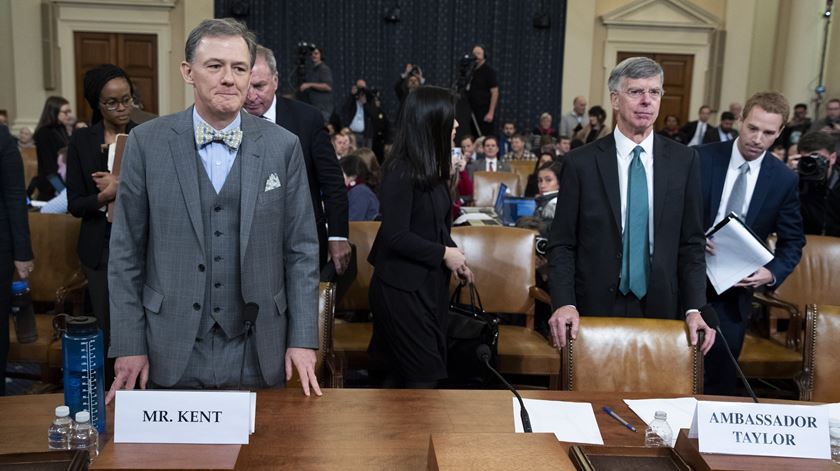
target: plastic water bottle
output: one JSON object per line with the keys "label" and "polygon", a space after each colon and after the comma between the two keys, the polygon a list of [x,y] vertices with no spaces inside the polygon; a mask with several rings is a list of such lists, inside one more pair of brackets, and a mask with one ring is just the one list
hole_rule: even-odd
{"label": "plastic water bottle", "polygon": [[671,447],[673,435],[672,430],[667,422],[667,413],[663,411],[657,411],[655,414],[655,418],[649,425],[646,430],[645,437],[645,447]]}
{"label": "plastic water bottle", "polygon": [[71,415],[83,411],[89,411],[91,423],[95,425],[99,433],[104,433],[106,421],[104,399],[105,395],[104,376],[104,356],[103,335],[97,326],[97,319],[93,317],[69,317],[66,322],[67,330],[62,338],[63,345],[64,389],[65,404],[70,408]]}
{"label": "plastic water bottle", "polygon": [[95,427],[90,424],[90,415],[88,411],[79,411],[75,416],[76,423],[73,429],[70,441],[71,449],[76,450],[88,450],[91,462],[98,455],[99,451],[98,433]]}
{"label": "plastic water bottle", "polygon": [[27,280],[21,280],[12,282],[11,293],[11,314],[14,324],[18,342],[22,344],[35,342],[38,338],[38,334],[33,306]]}
{"label": "plastic water bottle", "polygon": [[831,418],[829,422],[830,429],[831,460],[835,463],[840,464],[840,419]]}
{"label": "plastic water bottle", "polygon": [[65,450],[70,449],[70,437],[72,433],[72,420],[70,417],[70,412],[69,407],[62,405],[55,408],[55,418],[50,427],[49,426],[48,441],[49,449],[56,450]]}

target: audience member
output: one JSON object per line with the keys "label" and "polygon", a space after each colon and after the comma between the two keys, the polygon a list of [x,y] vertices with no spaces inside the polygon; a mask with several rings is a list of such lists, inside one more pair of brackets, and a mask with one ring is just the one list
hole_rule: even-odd
{"label": "audience member", "polygon": [[657,133],[661,135],[669,138],[678,142],[683,143],[683,137],[680,128],[680,123],[679,118],[675,115],[667,115],[665,118],[663,127]]}
{"label": "audience member", "polygon": [[351,155],[355,155],[361,159],[367,170],[367,175],[365,178],[366,185],[372,189],[376,193],[378,190],[379,183],[381,180],[381,170],[379,162],[375,154],[372,149],[363,147],[351,152]]}
{"label": "audience member", "polygon": [[587,107],[587,100],[582,96],[578,96],[574,98],[573,105],[573,109],[568,113],[563,115],[560,121],[559,132],[560,135],[573,136],[582,129],[585,124],[585,115]]}
{"label": "audience member", "polygon": [[252,69],[248,93],[244,109],[253,115],[261,117],[282,127],[296,135],[301,143],[311,200],[315,216],[319,245],[319,267],[323,267],[329,259],[334,265],[337,273],[342,274],[350,262],[351,248],[348,241],[348,205],[347,194],[335,151],[326,135],[322,118],[317,109],[302,102],[289,99],[278,93],[279,81],[276,58],[270,49],[257,45],[256,59]]}
{"label": "audience member", "polygon": [[[633,57],[620,62],[609,75],[610,98],[617,124],[613,133],[595,143],[570,152],[565,158],[549,247],[551,297],[554,312],[549,322],[554,345],[560,349],[566,344],[566,329],[570,324],[572,339],[577,335],[580,315],[686,319],[691,344],[696,344],[699,329],[706,333],[702,351],[706,353],[714,341],[715,332],[702,319],[699,308],[705,305],[705,269],[699,160],[694,151],[652,132],[663,92],[664,73],[660,65],[649,58]],[[657,181],[668,181],[668,194],[653,191]],[[666,158],[671,163],[654,173],[654,160]],[[653,208],[664,208],[655,217]]]}
{"label": "audience member", "polygon": [[9,347],[11,299],[11,286],[15,272],[22,279],[27,279],[34,269],[33,256],[30,239],[24,182],[24,175],[21,157],[12,135],[7,127],[3,125],[0,129],[0,201],[4,202],[0,206],[0,396],[4,396],[6,391],[6,370]]}
{"label": "audience member", "polygon": [[826,113],[825,117],[814,122],[810,130],[811,132],[818,131],[822,131],[827,133],[836,139],[836,147],[837,151],[840,151],[840,98],[832,98],[826,104]]}
{"label": "audience member", "polygon": [[736,120],[735,116],[730,111],[726,111],[721,113],[719,125],[716,129],[714,126],[708,126],[704,136],[703,142],[705,143],[726,142],[734,140],[738,135],[738,131],[734,129],[734,124]]}
{"label": "audience member", "polygon": [[373,138],[373,120],[374,112],[372,108],[372,96],[367,87],[365,80],[358,79],[351,88],[351,92],[345,101],[340,112],[340,118],[342,125],[350,129],[355,136],[358,147],[371,147]]}
{"label": "audience member", "polygon": [[448,311],[448,292],[451,273],[470,283],[474,279],[462,251],[457,248],[449,233],[452,221],[452,211],[448,184],[451,166],[451,147],[458,124],[455,120],[455,98],[449,90],[436,87],[421,87],[407,96],[391,156],[385,162],[381,193],[382,223],[367,260],[375,267],[368,294],[374,321],[369,351],[371,369],[383,376],[382,387],[434,388],[438,381],[447,377],[447,345],[446,326]]}
{"label": "audience member", "polygon": [[711,115],[711,108],[707,105],[702,105],[698,111],[698,119],[687,123],[681,130],[683,141],[686,145],[693,146],[702,144],[707,130],[711,126],[708,122]]}
{"label": "audience member", "polygon": [[460,145],[462,152],[462,161],[464,162],[464,166],[469,163],[473,161],[476,157],[474,150],[474,140],[473,136],[467,134],[461,137]]}
{"label": "audience member", "polygon": [[525,138],[520,134],[514,134],[511,139],[512,144],[511,149],[508,153],[504,154],[504,160],[508,161],[515,160],[535,160],[536,156],[525,148]]}
{"label": "audience member", "polygon": [[[129,135],[124,154],[110,244],[109,281],[112,320],[110,357],[116,357],[116,378],[105,401],[110,403],[118,389],[146,388],[217,389],[282,387],[296,368],[304,393],[320,393],[314,370],[318,345],[318,240],[310,196],[305,192],[307,176],[298,138],[289,131],[243,111],[256,54],[256,41],[245,25],[233,19],[205,19],[189,33],[180,70],[184,81],[194,89],[194,106],[135,128]],[[243,318],[247,300],[259,309],[250,349],[242,348],[250,329]]]}
{"label": "audience member", "polygon": [[487,62],[487,53],[484,45],[475,45],[472,50],[472,54],[475,59],[475,65],[467,91],[467,97],[475,120],[480,128],[473,131],[477,134],[485,136],[495,135],[495,114],[499,97],[499,84],[496,72]]}
{"label": "audience member", "polygon": [[553,154],[548,152],[540,153],[539,159],[535,162],[534,171],[527,177],[526,186],[523,196],[529,198],[537,196],[540,192],[539,187],[539,171],[542,166],[547,164],[551,164],[555,162],[555,158]]}
{"label": "audience member", "polygon": [[468,161],[463,154],[460,156],[453,152],[452,157],[452,163],[450,173],[450,181],[449,188],[453,203],[453,218],[457,218],[461,212],[461,207],[472,202],[474,187],[472,180],[467,169],[467,165]]}
{"label": "audience member", "polygon": [[349,210],[348,212],[350,221],[372,221],[376,219],[379,213],[379,202],[375,194],[367,184],[370,174],[366,165],[359,156],[357,151],[346,156],[339,161],[341,166],[348,195]]}
{"label": "audience member", "polygon": [[339,160],[350,152],[351,148],[350,136],[341,132],[332,135],[331,141],[336,155]]}
{"label": "audience member", "polygon": [[35,186],[38,191],[38,199],[46,201],[55,196],[56,191],[49,180],[49,176],[57,174],[57,160],[58,150],[69,145],[69,136],[67,132],[67,127],[72,115],[69,103],[65,98],[58,96],[49,96],[45,103],[33,137],[36,147],[38,159],[38,171]]}
{"label": "audience member", "polygon": [[299,85],[299,91],[306,102],[310,104],[320,111],[325,123],[329,121],[334,109],[332,91],[333,79],[331,70],[327,64],[323,62],[323,51],[316,47],[310,52],[310,60],[305,72],[305,82]]}
{"label": "audience member", "polygon": [[484,158],[484,144],[485,136],[480,136],[474,140],[474,151],[472,161],[482,158]]}
{"label": "audience member", "polygon": [[399,126],[399,118],[406,97],[409,93],[425,83],[425,79],[422,74],[422,70],[418,65],[408,63],[394,86],[395,93],[397,97],[399,104],[397,115],[396,125]]}
{"label": "audience member", "polygon": [[536,204],[535,216],[539,217],[544,223],[545,230],[541,231],[541,235],[546,238],[549,236],[548,231],[553,221],[555,213],[558,193],[560,188],[559,181],[562,165],[557,162],[543,162],[538,170],[538,183],[539,195],[535,198]]}
{"label": "audience member", "polygon": [[554,148],[557,159],[561,161],[565,156],[571,149],[571,137],[567,135],[561,134],[558,138]]}
{"label": "audience member", "polygon": [[[68,204],[66,186],[57,193],[55,197],[48,201],[40,208],[39,212],[46,214],[66,214],[68,211]],[[58,157],[58,169],[57,173],[62,182],[66,182],[67,166],[67,148],[63,148],[59,150]],[[113,377],[113,370],[111,370],[112,375]]]}
{"label": "audience member", "polygon": [[484,152],[484,156],[475,160],[469,164],[467,168],[470,179],[473,180],[474,173],[475,171],[498,172],[498,171],[507,172],[511,171],[510,167],[505,161],[498,158],[498,152],[499,150],[496,138],[493,136],[484,136],[483,144]]}
{"label": "audience member", "polygon": [[807,104],[803,103],[799,103],[794,106],[793,115],[791,119],[786,125],[779,139],[777,139],[777,144],[780,144],[786,148],[790,146],[798,143],[802,136],[808,132],[812,126],[812,121],[808,115],[808,111]]}
{"label": "audience member", "polygon": [[798,165],[798,163],[801,157],[798,150],[798,145],[794,144],[788,147],[786,153],[785,163],[790,169],[795,171]]}
{"label": "audience member", "polygon": [[799,174],[800,199],[804,232],[810,234],[840,236],[840,172],[834,170],[836,163],[837,155],[834,138],[830,134],[820,131],[805,134],[799,141],[799,147],[801,158],[796,169]]}
{"label": "audience member", "polygon": [[574,138],[581,141],[585,144],[587,144],[610,134],[610,128],[606,124],[606,111],[601,107],[597,105],[590,108],[588,112],[588,122]]}
{"label": "audience member", "polygon": [[[752,309],[751,302],[753,291],[765,287],[772,290],[779,286],[798,264],[805,241],[803,234],[796,176],[766,152],[780,134],[789,116],[790,108],[786,99],[777,92],[761,92],[750,97],[744,106],[741,134],[735,141],[715,143],[698,147],[702,173],[703,228],[712,228],[732,212],[739,215],[754,234],[761,240],[766,240],[771,233],[776,233],[777,237],[773,260],[719,295],[711,288],[707,291],[710,304],[717,312],[723,337],[717,339],[706,360],[704,393],[721,395],[735,395],[737,381],[735,367],[728,357],[724,343],[728,346],[735,358],[739,357]],[[710,237],[706,242],[706,251],[710,257],[715,256],[715,241]],[[657,238],[657,248],[661,240]]]}
{"label": "audience member", "polygon": [[34,149],[35,147],[34,137],[32,132],[30,128],[26,127],[22,127],[18,134],[18,146],[19,150],[27,149],[31,148]]}
{"label": "audience member", "polygon": [[504,156],[505,155],[512,151],[512,140],[513,136],[517,133],[515,122],[511,120],[505,120],[503,123],[502,134],[498,139],[500,150],[500,154]]}
{"label": "audience member", "polygon": [[551,113],[545,112],[540,115],[539,119],[538,126],[533,129],[532,134],[538,138],[542,136],[549,136],[553,138],[557,135],[555,128],[553,126],[553,119]]}

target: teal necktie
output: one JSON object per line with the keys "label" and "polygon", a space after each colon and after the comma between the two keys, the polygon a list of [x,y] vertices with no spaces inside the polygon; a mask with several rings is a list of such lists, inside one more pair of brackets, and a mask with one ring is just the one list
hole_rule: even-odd
{"label": "teal necktie", "polygon": [[640,156],[643,151],[642,146],[636,146],[633,150],[633,157],[628,170],[627,197],[626,218],[624,228],[622,263],[619,288],[622,294],[626,295],[631,292],[640,300],[647,294],[647,282],[649,270],[649,211],[647,181],[645,169],[641,161]]}

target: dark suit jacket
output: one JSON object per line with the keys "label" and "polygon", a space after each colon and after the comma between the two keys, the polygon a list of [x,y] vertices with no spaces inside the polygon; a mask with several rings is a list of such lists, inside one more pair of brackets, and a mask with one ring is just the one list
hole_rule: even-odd
{"label": "dark suit jacket", "polygon": [[393,167],[386,169],[380,188],[382,222],[367,260],[375,267],[374,273],[382,282],[405,291],[413,291],[422,288],[429,272],[442,267],[445,246],[456,247],[449,233],[452,222],[451,200],[441,205],[435,205],[435,196],[441,199],[448,199],[448,190],[444,182],[428,192],[414,187],[405,164],[396,161]]}
{"label": "dark suit jacket", "polygon": [[[486,171],[486,159],[483,157],[475,160],[471,162],[467,165],[467,170],[469,175],[472,180],[475,171]],[[510,172],[512,171],[510,167],[506,161],[500,158],[497,158],[497,166],[495,170],[499,172]]]}
{"label": "dark suit jacket", "polygon": [[[777,233],[777,239],[774,259],[765,266],[775,276],[775,286],[780,285],[793,270],[799,262],[805,241],[803,233],[799,199],[798,176],[783,163],[767,152],[764,156],[750,203],[745,222],[760,239],[765,240],[772,233]],[[719,209],[724,184],[734,141],[711,144],[697,147],[702,163],[702,186],[704,209],[704,228],[711,228]],[[736,299],[737,306],[730,307],[738,310],[743,320],[749,316],[749,302],[752,290],[741,288],[733,288],[724,293],[728,299]]]}
{"label": "dark suit jacket", "polygon": [[[721,142],[721,140],[718,127],[708,126],[703,139],[703,144],[705,144]],[[738,137],[738,131],[734,129],[730,133],[732,136],[732,141]]]}
{"label": "dark suit jacket", "polygon": [[[695,120],[687,123],[681,128],[680,132],[682,136],[683,142],[687,144],[691,142],[697,129],[699,121]],[[705,143],[705,138],[709,130],[715,127],[707,122],[706,133],[704,133],[703,140],[701,143]]]}
{"label": "dark suit jacket", "polygon": [[[80,260],[86,266],[93,269],[99,268],[102,252],[108,243],[106,239],[107,223],[106,213],[100,210],[101,205],[97,199],[99,191],[92,177],[93,172],[107,171],[107,152],[101,151],[101,146],[104,142],[104,124],[100,122],[90,127],[79,129],[73,134],[68,147],[66,185],[68,209],[71,214],[82,219],[77,249]],[[137,125],[133,122],[129,122],[126,131],[128,132]]]}
{"label": "dark suit jacket", "polygon": [[[622,228],[617,156],[614,135],[610,135],[572,151],[565,158],[549,246],[551,295],[554,308],[574,304],[582,315],[611,316],[618,287],[622,253]],[[654,170],[653,207],[654,235],[645,316],[653,318],[683,319],[686,309],[700,309],[705,303],[705,268],[699,159],[694,151],[670,139],[655,134],[653,165]]]}
{"label": "dark suit jacket", "polygon": [[60,149],[67,146],[69,142],[69,138],[65,129],[61,124],[57,126],[46,126],[37,130],[33,136],[36,146],[38,165],[37,181],[38,199],[46,201],[54,197],[56,192],[54,188],[46,177],[57,173],[58,169],[57,157]]}
{"label": "dark suit jacket", "polygon": [[276,123],[295,134],[300,140],[307,172],[312,203],[314,209],[320,247],[320,267],[326,263],[328,237],[348,237],[349,232],[348,217],[348,200],[342,172],[333,147],[325,131],[321,114],[317,109],[304,103],[288,99],[278,95],[276,107]]}
{"label": "dark suit jacket", "polygon": [[[0,124],[0,270],[4,271],[9,270],[13,260],[20,261],[28,261],[33,259],[28,222],[23,166],[20,154],[15,140],[6,126]],[[0,289],[9,290],[9,286],[2,286]]]}

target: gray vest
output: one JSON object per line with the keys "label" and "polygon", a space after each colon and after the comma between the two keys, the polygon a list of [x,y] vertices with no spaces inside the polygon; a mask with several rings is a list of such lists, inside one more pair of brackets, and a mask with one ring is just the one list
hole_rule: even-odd
{"label": "gray vest", "polygon": [[218,195],[200,158],[196,153],[202,218],[204,228],[206,280],[205,294],[201,321],[197,336],[202,339],[217,322],[229,339],[244,333],[244,327],[241,315],[244,305],[241,293],[240,264],[240,242],[239,233],[240,225],[241,157],[237,155],[221,190]]}

